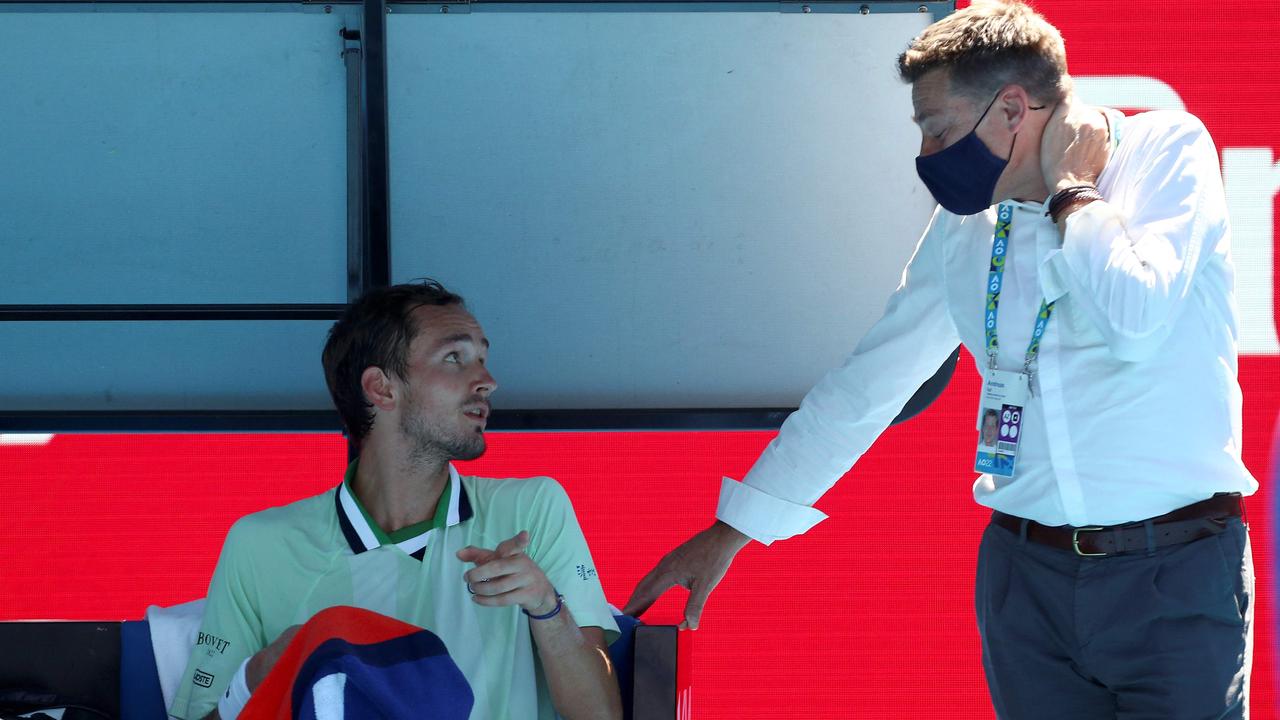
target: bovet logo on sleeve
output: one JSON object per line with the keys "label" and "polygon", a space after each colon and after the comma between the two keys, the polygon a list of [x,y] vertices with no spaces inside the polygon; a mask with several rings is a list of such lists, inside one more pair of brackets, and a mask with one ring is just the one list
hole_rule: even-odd
{"label": "bovet logo on sleeve", "polygon": [[208,647],[207,654],[212,657],[214,653],[223,654],[229,645],[229,641],[204,632],[198,632],[196,645]]}
{"label": "bovet logo on sleeve", "polygon": [[210,688],[214,679],[214,675],[198,669],[196,669],[193,678],[193,683],[201,687]]}
{"label": "bovet logo on sleeve", "polygon": [[577,573],[581,580],[585,581],[597,577],[597,571],[593,568],[580,563],[576,568]]}

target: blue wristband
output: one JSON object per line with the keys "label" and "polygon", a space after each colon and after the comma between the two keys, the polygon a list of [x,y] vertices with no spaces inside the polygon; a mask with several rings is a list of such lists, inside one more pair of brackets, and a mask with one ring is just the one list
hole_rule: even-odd
{"label": "blue wristband", "polygon": [[532,620],[544,620],[552,618],[559,614],[563,606],[563,596],[556,591],[556,605],[554,609],[545,614],[539,615],[535,615],[522,608],[521,611]]}

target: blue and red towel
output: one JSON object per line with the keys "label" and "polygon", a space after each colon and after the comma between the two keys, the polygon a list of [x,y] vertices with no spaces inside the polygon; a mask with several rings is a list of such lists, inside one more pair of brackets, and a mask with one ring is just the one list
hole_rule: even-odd
{"label": "blue and red towel", "polygon": [[429,631],[367,610],[341,606],[322,610],[304,624],[239,715],[242,720],[405,720],[429,717],[450,720],[467,720],[474,703],[473,691],[438,636]]}

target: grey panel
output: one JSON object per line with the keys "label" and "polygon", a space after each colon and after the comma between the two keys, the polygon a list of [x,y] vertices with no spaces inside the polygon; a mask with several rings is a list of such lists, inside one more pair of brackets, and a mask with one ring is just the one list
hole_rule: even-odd
{"label": "grey panel", "polygon": [[[493,339],[500,408],[744,407],[793,405],[822,372],[839,363],[883,307],[932,205],[910,168],[916,145],[907,89],[893,77],[893,58],[930,16],[752,12],[608,12],[597,6],[509,12],[478,8],[470,14],[396,14],[389,18],[394,279],[434,275],[466,294]],[[0,114],[0,303],[341,302],[345,292],[344,74],[337,29],[352,22],[336,14],[230,9],[118,13],[81,5],[73,12],[3,11],[0,35],[8,53],[0,91],[14,111]],[[0,323],[0,404],[7,410],[327,410],[318,354],[329,322]]]}
{"label": "grey panel", "polygon": [[6,167],[0,175],[0,303],[116,303],[345,302],[345,74],[340,54],[340,16],[289,12],[94,12],[0,12],[0,47],[4,47],[4,70],[0,74],[0,154]]}
{"label": "grey panel", "polygon": [[393,15],[389,17],[393,279],[434,276],[466,295],[494,344],[490,363],[501,385],[494,404],[505,408],[792,407],[824,371],[840,363],[883,308],[934,206],[912,168],[918,145],[907,88],[894,75],[895,56],[933,18],[920,14],[863,15],[742,13],[473,13],[465,15]]}
{"label": "grey panel", "polygon": [[0,339],[4,371],[0,385],[0,405],[5,411],[60,410],[323,410],[331,408],[319,359],[330,321],[240,322],[190,322],[0,323]]}

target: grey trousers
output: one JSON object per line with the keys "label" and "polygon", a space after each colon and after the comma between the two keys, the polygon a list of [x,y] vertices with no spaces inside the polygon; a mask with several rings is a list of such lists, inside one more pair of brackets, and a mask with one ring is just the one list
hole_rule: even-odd
{"label": "grey trousers", "polygon": [[1026,541],[1017,534],[992,524],[986,528],[979,551],[975,598],[986,676],[995,711],[1000,720],[1201,720],[1248,717],[1248,691],[1251,666],[1254,577],[1247,530],[1239,519],[1232,519],[1223,533],[1185,544],[1105,558],[1089,558]]}

